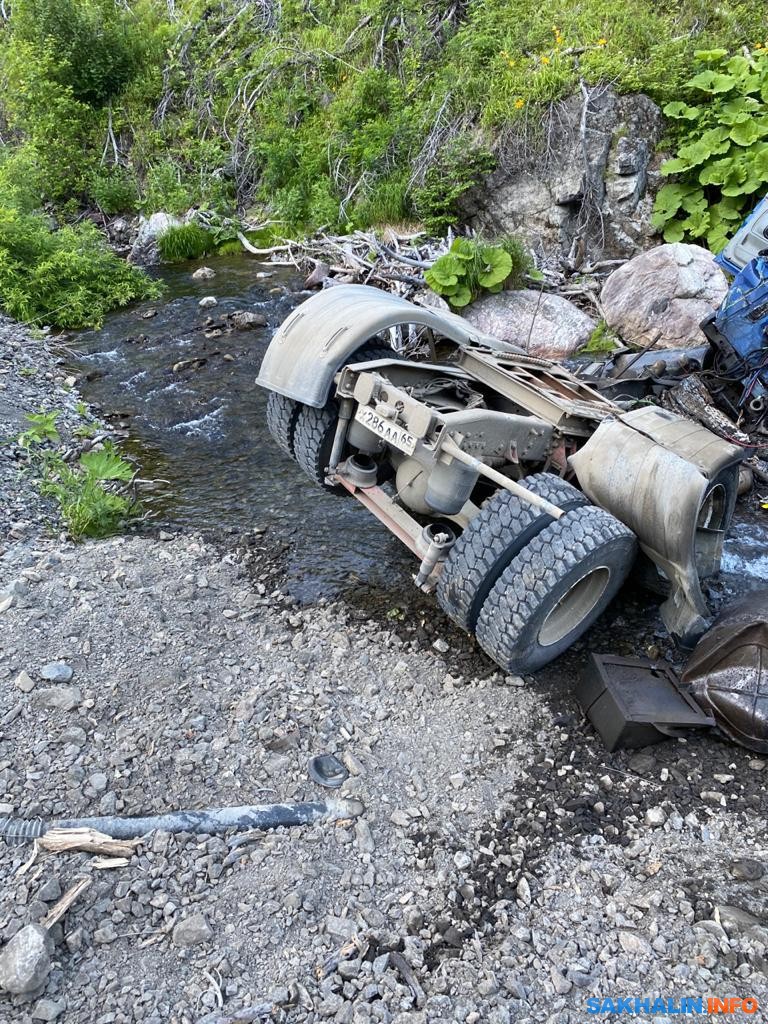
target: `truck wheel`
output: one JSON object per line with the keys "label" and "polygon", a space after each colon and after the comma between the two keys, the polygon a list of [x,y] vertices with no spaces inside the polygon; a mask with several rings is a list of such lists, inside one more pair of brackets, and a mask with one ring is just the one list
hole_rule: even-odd
{"label": "truck wheel", "polygon": [[[335,398],[330,398],[322,408],[300,405],[296,419],[293,442],[295,459],[310,479],[325,490],[338,495],[344,495],[348,493],[343,487],[329,487],[325,482],[326,470],[329,464],[338,420],[338,405]],[[396,352],[381,345],[366,344],[349,357],[343,365],[370,360],[389,358],[399,358]]]}
{"label": "truck wheel", "polygon": [[631,569],[637,546],[634,534],[607,511],[594,505],[574,509],[544,529],[510,562],[487,597],[477,621],[476,636],[483,649],[506,671],[522,674],[535,671],[561,654],[600,616],[617,592]]}
{"label": "truck wheel", "polygon": [[[452,548],[438,579],[436,594],[440,606],[453,621],[468,631],[473,631],[481,609],[489,593],[506,567],[531,539],[554,521],[549,515],[508,491],[499,490],[484,502],[479,513],[469,523]],[[521,483],[533,492],[566,511],[589,503],[585,495],[575,487],[553,474],[539,473],[525,478]]]}
{"label": "truck wheel", "polygon": [[273,439],[281,450],[287,455],[292,458],[294,454],[294,437],[296,422],[301,406],[296,401],[274,392],[270,392],[267,401],[266,421],[268,429]]}

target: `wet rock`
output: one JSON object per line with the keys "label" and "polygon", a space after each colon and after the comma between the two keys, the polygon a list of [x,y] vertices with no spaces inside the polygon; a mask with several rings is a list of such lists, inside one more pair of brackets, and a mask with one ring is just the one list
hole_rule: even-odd
{"label": "wet rock", "polygon": [[51,955],[53,951],[53,942],[45,928],[38,924],[31,924],[24,927],[13,936],[0,955],[0,988],[13,994],[26,994],[38,989],[45,983],[51,968]]}
{"label": "wet rock", "polygon": [[201,281],[213,279],[216,275],[214,270],[212,268],[205,266],[201,266],[192,273],[192,280]]}
{"label": "wet rock", "polygon": [[718,307],[727,292],[727,280],[708,250],[696,245],[675,243],[661,245],[629,261],[611,274],[602,289],[601,300],[607,324],[628,343],[643,346],[655,341],[656,348],[684,348],[703,344],[705,340],[699,326],[700,322]]}
{"label": "wet rock", "polygon": [[308,289],[321,286],[326,279],[330,276],[330,266],[326,263],[318,261],[313,269],[307,277],[304,283],[304,287]]}
{"label": "wet rock", "polygon": [[265,315],[261,313],[249,311],[236,311],[231,315],[230,320],[231,326],[236,330],[244,331],[251,330],[267,325],[267,319]]}
{"label": "wet rock", "polygon": [[213,937],[213,931],[203,913],[195,913],[179,922],[173,929],[172,938],[174,945],[181,948],[189,948],[210,941]]}
{"label": "wet rock", "polygon": [[199,300],[198,304],[202,309],[215,307],[218,303],[216,298],[213,296],[205,296]]}
{"label": "wet rock", "polygon": [[172,227],[178,227],[182,225],[182,219],[164,212],[155,212],[148,218],[140,217],[138,232],[128,257],[129,262],[139,266],[150,266],[160,262],[160,256],[158,244],[158,238]]}
{"label": "wet rock", "polygon": [[558,295],[525,289],[518,291],[506,291],[482,297],[471,305],[464,313],[466,319],[482,332],[516,345],[532,355],[545,358],[562,359],[572,355],[587,343],[596,325],[595,321],[567,299]]}
{"label": "wet rock", "polygon": [[74,673],[72,668],[64,662],[52,662],[43,666],[40,671],[40,675],[44,680],[56,683],[67,683],[71,680]]}

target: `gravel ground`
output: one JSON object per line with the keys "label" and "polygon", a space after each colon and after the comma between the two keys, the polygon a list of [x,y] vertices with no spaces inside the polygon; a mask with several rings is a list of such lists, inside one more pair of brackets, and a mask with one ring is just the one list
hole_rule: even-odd
{"label": "gravel ground", "polygon": [[[0,572],[0,814],[44,819],[325,798],[306,772],[310,755],[336,752],[351,774],[338,795],[363,802],[358,818],[260,834],[244,846],[232,846],[233,837],[151,834],[126,866],[102,870],[89,854],[42,854],[22,873],[32,847],[0,845],[0,940],[8,942],[27,925],[42,920],[68,886],[86,876],[92,883],[51,932],[37,988],[22,996],[0,995],[0,1021],[58,1020],[75,1024],[194,1024],[241,1020],[497,1024],[509,1021],[586,1022],[588,997],[751,996],[768,1002],[765,761],[711,737],[674,741],[641,751],[608,754],[579,712],[571,690],[589,649],[627,653],[655,646],[671,656],[649,599],[627,594],[577,649],[532,680],[504,676],[415,592],[404,622],[366,600],[298,606],[282,589],[278,539],[268,531],[228,544],[191,536],[136,536],[74,546],[40,527],[50,517],[7,452],[0,457],[6,530]],[[54,358],[35,350],[36,376],[3,375],[2,411],[74,401],[61,387]],[[11,366],[25,365],[27,347],[9,345]],[[8,951],[0,956],[0,982],[8,966]]]}

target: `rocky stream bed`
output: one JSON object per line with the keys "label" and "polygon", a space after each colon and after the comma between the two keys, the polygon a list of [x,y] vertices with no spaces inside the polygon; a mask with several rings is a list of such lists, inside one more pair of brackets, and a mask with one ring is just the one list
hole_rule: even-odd
{"label": "rocky stream bed", "polygon": [[[503,675],[409,583],[409,560],[353,503],[315,494],[265,440],[260,397],[249,384],[271,329],[297,297],[271,281],[244,297],[237,281],[219,289],[219,314],[250,304],[266,314],[264,329],[206,338],[196,290],[185,285],[154,318],[129,310],[64,354],[7,323],[0,325],[0,416],[4,438],[16,437],[26,411],[59,407],[63,428],[76,422],[78,393],[124,423],[132,446],[155,475],[172,481],[153,503],[158,519],[122,537],[76,545],[65,538],[10,443],[0,448],[0,816],[53,818],[324,798],[306,772],[311,754],[335,752],[351,773],[339,794],[362,801],[364,812],[354,820],[262,833],[237,856],[230,836],[153,833],[124,867],[100,870],[87,854],[42,854],[21,874],[32,847],[0,844],[0,940],[44,917],[72,882],[87,876],[92,884],[50,933],[53,943],[37,989],[23,996],[0,995],[0,1021],[56,1020],[74,1024],[195,1024],[242,1020],[496,1024],[512,1021],[586,1022],[589,997],[751,996],[768,1005],[767,761],[710,736],[673,741],[640,751],[607,754],[578,709],[571,690],[588,652],[656,653],[680,660],[661,627],[654,597],[630,588],[570,654],[529,680]],[[710,593],[716,607],[764,579],[760,520],[740,515],[723,574]],[[229,373],[211,433],[196,423],[210,414],[216,373]],[[197,370],[173,372],[175,362],[204,357]],[[180,386],[190,390],[185,407],[172,405]],[[173,388],[165,398],[150,395],[156,385]]]}

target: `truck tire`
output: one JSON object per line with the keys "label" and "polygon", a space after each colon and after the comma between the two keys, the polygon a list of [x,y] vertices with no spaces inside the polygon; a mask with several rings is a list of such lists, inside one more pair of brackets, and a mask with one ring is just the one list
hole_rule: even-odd
{"label": "truck tire", "polygon": [[540,532],[509,564],[488,595],[477,620],[476,637],[486,653],[506,671],[521,674],[533,672],[559,656],[579,638],[602,613],[618,591],[630,571],[638,547],[634,534],[610,513],[595,505],[573,509]]}
{"label": "truck tire", "polygon": [[[329,464],[338,418],[338,405],[335,398],[330,398],[323,407],[319,408],[301,405],[296,418],[293,441],[294,456],[300,466],[311,480],[326,491],[340,496],[348,493],[343,487],[329,487],[325,482],[326,470]],[[391,359],[400,358],[394,351],[380,344],[366,343],[348,358],[343,365],[370,360],[387,358]]]}
{"label": "truck tire", "polygon": [[[499,490],[483,503],[480,513],[471,520],[450,551],[438,580],[436,594],[440,606],[452,620],[467,631],[473,631],[482,607],[489,593],[509,563],[529,541],[553,521],[549,515],[508,491]],[[589,503],[585,495],[575,487],[553,474],[541,473],[526,477],[522,482],[528,489],[566,511]]]}
{"label": "truck tire", "polygon": [[292,459],[294,454],[294,437],[296,422],[301,406],[296,401],[274,392],[270,392],[267,401],[266,420],[268,429],[273,439],[281,450]]}

